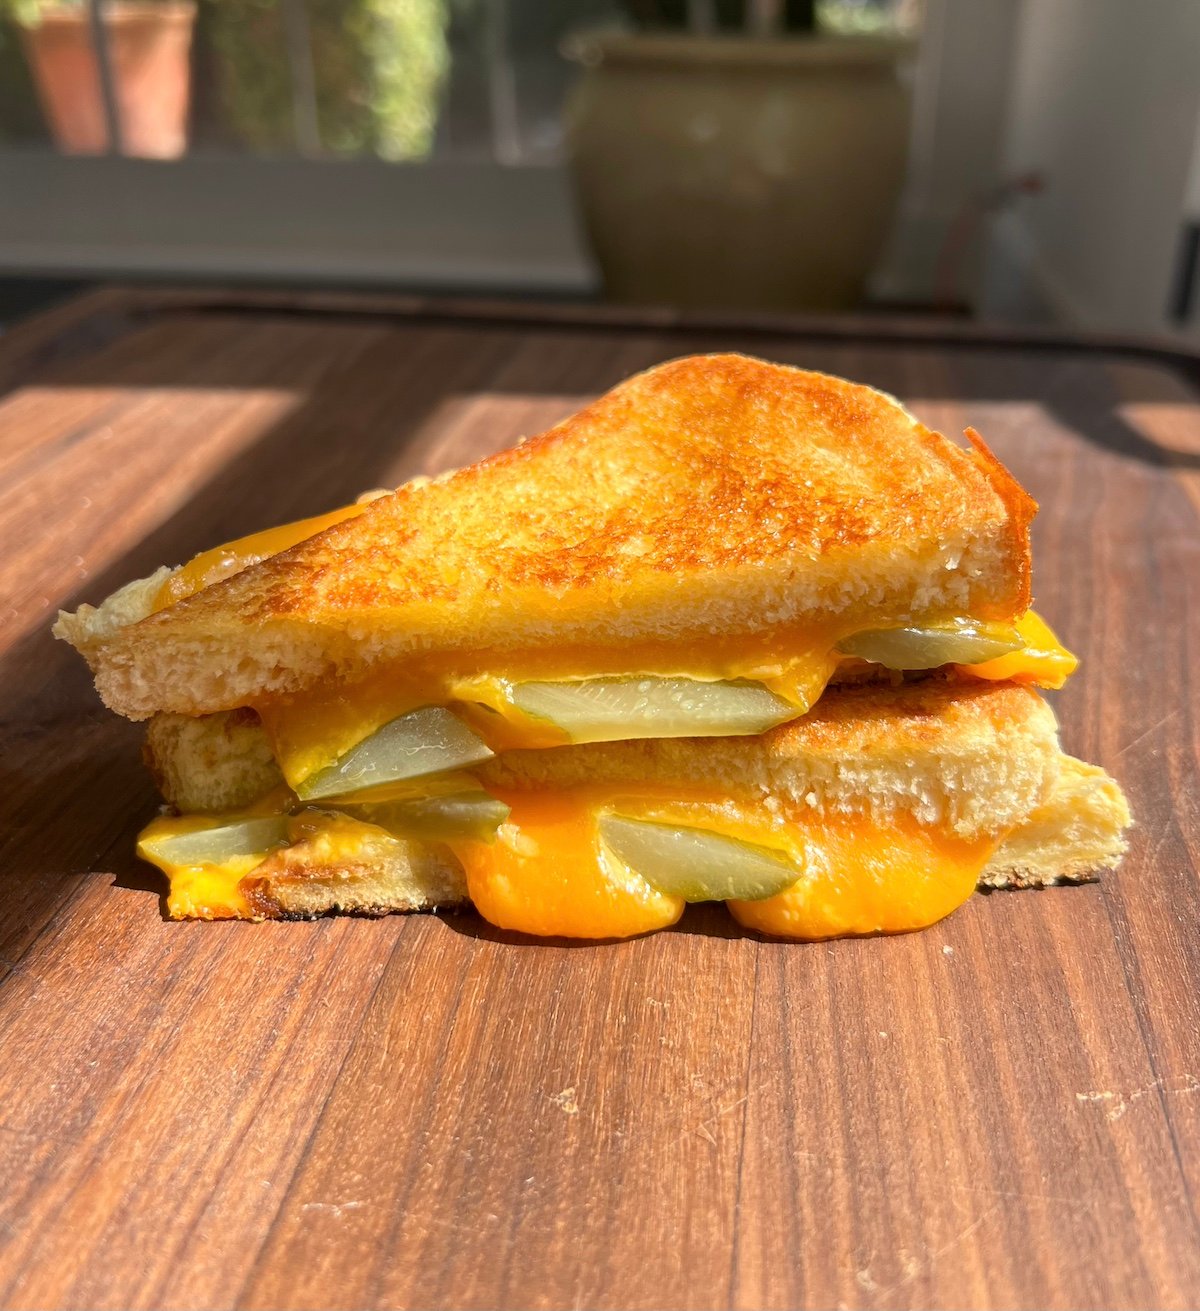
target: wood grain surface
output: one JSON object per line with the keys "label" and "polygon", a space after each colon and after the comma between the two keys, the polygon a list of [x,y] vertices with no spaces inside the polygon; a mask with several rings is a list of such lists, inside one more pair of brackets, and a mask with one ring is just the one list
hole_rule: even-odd
{"label": "wood grain surface", "polygon": [[[536,311],[111,292],[80,301],[0,342],[0,770],[0,1304],[7,1307],[615,1307],[1185,1307],[1200,1304],[1200,802],[1195,665],[1200,656],[1200,417],[1193,362],[1164,353],[870,328],[675,323]],[[692,909],[676,930],[613,946],[523,942],[466,915],[259,925],[166,923],[156,873],[134,860],[133,837],[156,803],[139,758],[139,729],[100,708],[80,658],[47,634],[53,614],[229,537],[340,504],[361,490],[461,464],[546,426],[633,370],[694,349],[741,348],[883,386],[944,432],[976,426],[1044,505],[1034,531],[1037,603],[1084,658],[1082,671],[1055,700],[1068,749],[1111,770],[1126,786],[1139,824],[1127,864],[1097,887],[978,896],[945,923],[918,935],[803,947],[738,934],[720,910]]]}

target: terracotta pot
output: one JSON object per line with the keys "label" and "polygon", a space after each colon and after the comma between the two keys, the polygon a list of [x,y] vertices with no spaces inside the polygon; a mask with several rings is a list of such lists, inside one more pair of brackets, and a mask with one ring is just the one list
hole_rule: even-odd
{"label": "terracotta pot", "polygon": [[[121,129],[122,153],[163,159],[181,156],[186,150],[190,79],[190,49],[196,9],[191,0],[174,3],[106,3],[104,17]],[[45,116],[59,148],[68,153],[104,153],[109,146],[98,67],[86,10],[55,8],[44,11],[36,25],[23,30],[26,56],[32,70]]]}
{"label": "terracotta pot", "polygon": [[888,232],[905,171],[910,101],[897,67],[911,49],[908,43],[857,39],[699,37],[646,35],[578,38],[567,51],[586,65],[569,107],[568,130],[578,202],[610,296],[621,301],[700,307],[803,309],[846,309],[858,301]]}

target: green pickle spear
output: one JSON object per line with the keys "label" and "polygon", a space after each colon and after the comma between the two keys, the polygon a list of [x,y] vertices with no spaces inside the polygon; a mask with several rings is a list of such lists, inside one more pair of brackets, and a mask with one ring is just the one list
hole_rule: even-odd
{"label": "green pickle spear", "polygon": [[1020,649],[1025,645],[1014,626],[1009,624],[963,621],[944,624],[918,625],[858,632],[838,642],[838,650],[844,654],[881,664],[895,671],[932,669],[949,664],[971,665],[984,662]]}
{"label": "green pickle spear", "polygon": [[387,723],[329,766],[296,786],[297,795],[304,800],[341,797],[388,783],[464,767],[489,758],[493,753],[471,729],[444,707],[431,706],[415,710]]}
{"label": "green pickle spear", "polygon": [[435,841],[470,839],[487,842],[494,841],[499,827],[507,819],[510,807],[482,789],[435,796],[407,798],[380,802],[347,803],[342,807],[346,812],[384,829],[396,836]]}
{"label": "green pickle spear", "polygon": [[761,900],[777,894],[796,882],[801,873],[785,853],[699,828],[631,818],[611,813],[600,816],[599,831],[603,847],[629,869],[637,873],[658,890],[694,902],[718,900]]}
{"label": "green pickle spear", "polygon": [[274,815],[220,824],[186,833],[176,833],[161,838],[152,836],[141,841],[139,848],[143,855],[169,864],[183,866],[221,865],[241,857],[264,854],[272,848],[287,844],[287,816]]}
{"label": "green pickle spear", "polygon": [[755,735],[800,714],[801,710],[754,681],[740,680],[708,682],[689,678],[646,675],[596,678],[561,682],[528,682],[513,684],[509,693],[512,704],[525,713],[558,726],[576,743],[655,737]]}

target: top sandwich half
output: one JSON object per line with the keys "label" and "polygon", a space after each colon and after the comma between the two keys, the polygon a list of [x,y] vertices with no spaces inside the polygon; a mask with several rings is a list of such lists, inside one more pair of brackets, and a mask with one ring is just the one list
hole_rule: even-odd
{"label": "top sandwich half", "polygon": [[[548,432],[448,476],[403,486],[275,555],[287,534],[265,549],[216,553],[123,589],[101,607],[61,616],[55,631],[86,655],[105,703],[132,719],[168,712],[193,716],[251,705],[286,739],[288,706],[326,720],[349,689],[373,710],[335,733],[344,746],[413,706],[476,705],[511,726],[554,721],[512,689],[633,678],[761,685],[787,707],[761,727],[807,710],[836,671],[864,660],[907,669],[952,663],[1052,685],[1063,667],[1020,661],[1030,637],[1030,522],[1037,506],[973,432],[971,451],[926,428],[888,395],[835,378],[727,354],[682,358],[635,376]],[[518,732],[496,748],[588,739],[587,727],[566,738]],[[751,732],[744,717],[727,731]]]}

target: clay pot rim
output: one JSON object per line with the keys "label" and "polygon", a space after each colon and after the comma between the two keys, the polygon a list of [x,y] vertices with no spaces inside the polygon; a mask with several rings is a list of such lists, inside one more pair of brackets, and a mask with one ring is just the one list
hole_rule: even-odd
{"label": "clay pot rim", "polygon": [[[197,7],[195,0],[107,0],[103,7],[103,21],[107,27],[145,24],[149,22],[160,24],[190,23],[195,20]],[[85,6],[57,4],[43,9],[34,23],[26,25],[28,30],[34,32],[43,27],[66,27],[89,23],[89,13]]]}
{"label": "clay pot rim", "polygon": [[641,32],[585,31],[569,35],[561,45],[563,55],[586,66],[653,66],[683,70],[702,68],[760,71],[765,67],[860,70],[889,68],[916,52],[916,40],[903,37],[890,38],[820,35],[787,35],[771,38],[723,33],[708,35],[683,34],[674,32]]}

